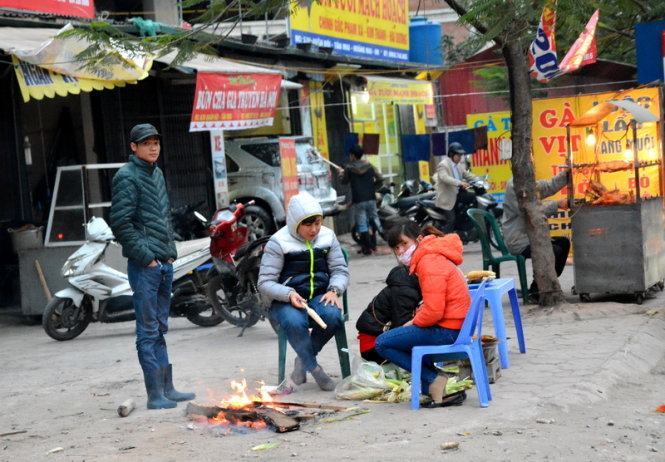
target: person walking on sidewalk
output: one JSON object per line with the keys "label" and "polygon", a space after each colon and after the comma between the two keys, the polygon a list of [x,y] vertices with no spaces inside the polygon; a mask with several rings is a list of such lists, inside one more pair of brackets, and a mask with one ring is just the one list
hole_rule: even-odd
{"label": "person walking on sidewalk", "polygon": [[[388,243],[395,253],[398,260],[417,276],[422,295],[422,303],[414,318],[403,326],[385,332],[377,338],[375,346],[377,353],[399,367],[411,371],[411,354],[413,347],[423,345],[449,345],[455,342],[470,306],[471,299],[465,277],[459,267],[463,260],[463,246],[461,240],[456,233],[444,235],[431,225],[420,230],[413,221],[391,227],[387,234]],[[423,360],[422,375],[422,390],[428,390],[434,407],[461,404],[466,397],[464,393],[446,396],[445,392],[447,377],[443,374],[439,374],[434,365],[432,356],[428,356]]]}
{"label": "person walking on sidewalk", "polygon": [[[336,385],[317,362],[317,355],[339,329],[345,329],[341,311],[342,305],[340,297],[346,289],[348,281],[348,268],[340,245],[333,231],[322,225],[323,213],[319,202],[306,192],[301,192],[290,199],[287,209],[286,225],[275,233],[266,244],[259,271],[258,288],[261,294],[272,301],[270,315],[285,332],[290,344],[297,354],[291,378],[296,385],[305,384],[309,371],[322,390],[332,391]],[[324,329],[317,324],[311,324],[306,310],[307,306],[315,310],[328,327]]]}
{"label": "person walking on sidewalk", "polygon": [[355,144],[350,151],[350,162],[342,169],[338,169],[341,183],[350,184],[354,218],[360,238],[361,253],[369,256],[376,247],[376,236],[373,240],[370,235],[370,224],[374,225],[377,233],[382,231],[377,211],[375,191],[375,186],[383,181],[383,177],[367,160],[363,158],[364,154],[363,148]]}
{"label": "person walking on sidewalk", "polygon": [[136,345],[139,362],[143,372],[148,398],[147,405],[148,409],[176,408],[176,402],[195,399],[194,393],[181,393],[174,389],[172,378],[172,366],[169,361],[165,337],[167,331],[173,276],[173,262],[177,257],[170,217],[170,207],[163,174],[156,163],[160,154],[160,135],[154,126],[147,124],[140,124],[133,127],[130,133],[130,147],[133,153],[127,162],[114,176],[112,184],[112,202],[110,214],[110,224],[116,239],[122,247],[122,254],[128,259],[127,272],[130,285],[133,291],[133,301],[136,318]]}
{"label": "person walking on sidewalk", "polygon": [[466,196],[471,194],[466,190],[470,188],[470,183],[477,179],[474,175],[469,172],[461,161],[466,152],[460,143],[454,142],[449,145],[447,156],[437,165],[437,172],[434,177],[436,192],[436,206],[446,212],[446,223],[444,233],[452,233],[455,225],[455,206],[460,200],[464,200]]}
{"label": "person walking on sidewalk", "polygon": [[[524,256],[526,258],[531,258],[531,246],[526,230],[525,214],[519,207],[512,178],[507,181],[503,208],[502,229],[505,243],[511,254]],[[549,180],[536,181],[536,189],[540,198],[545,198],[553,195],[565,187],[568,181],[569,170],[567,168]],[[561,275],[565,267],[570,249],[570,242],[568,238],[561,236],[550,238],[555,258],[555,268],[557,276]],[[554,216],[558,209],[566,210],[568,206],[566,199],[558,201],[543,201],[543,212],[546,217]],[[538,286],[534,278],[529,290],[528,300],[532,303],[538,303],[539,295]]]}

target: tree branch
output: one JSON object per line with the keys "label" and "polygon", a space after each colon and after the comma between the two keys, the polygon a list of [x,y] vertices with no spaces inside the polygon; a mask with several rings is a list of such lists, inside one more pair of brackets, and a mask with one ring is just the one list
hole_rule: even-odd
{"label": "tree branch", "polygon": [[[460,17],[460,18],[465,16],[468,14],[468,10],[457,1],[455,0],[444,0]],[[468,20],[470,25],[476,29],[479,33],[484,34],[488,33],[488,28],[475,19]],[[493,40],[500,46],[502,45],[498,39]]]}

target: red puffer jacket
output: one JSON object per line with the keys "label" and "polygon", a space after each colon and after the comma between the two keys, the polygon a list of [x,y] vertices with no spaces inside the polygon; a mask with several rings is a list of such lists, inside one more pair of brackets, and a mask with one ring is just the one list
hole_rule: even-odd
{"label": "red puffer jacket", "polygon": [[462,263],[463,244],[457,234],[449,234],[443,237],[428,236],[424,237],[415,250],[409,271],[417,275],[422,292],[423,302],[414,319],[413,324],[420,327],[428,327],[436,325],[451,329],[460,329],[471,303],[468,287],[464,276],[458,265]]}

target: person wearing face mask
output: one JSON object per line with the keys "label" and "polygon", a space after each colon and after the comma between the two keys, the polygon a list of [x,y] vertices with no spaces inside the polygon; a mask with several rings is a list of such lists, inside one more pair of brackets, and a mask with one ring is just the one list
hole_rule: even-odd
{"label": "person wearing face mask", "polygon": [[[428,226],[419,231],[417,224],[409,221],[390,228],[386,237],[399,262],[407,267],[411,273],[417,276],[422,295],[422,303],[416,312],[415,317],[403,326],[383,333],[376,340],[375,348],[379,355],[406,370],[411,370],[411,351],[414,346],[427,345],[447,345],[455,342],[470,306],[471,299],[465,277],[459,267],[463,260],[463,245],[457,233],[444,235],[434,227]],[[461,404],[467,396],[463,392],[445,397],[446,376],[437,372],[430,355],[423,360],[422,375],[422,390],[427,390],[434,407]]]}

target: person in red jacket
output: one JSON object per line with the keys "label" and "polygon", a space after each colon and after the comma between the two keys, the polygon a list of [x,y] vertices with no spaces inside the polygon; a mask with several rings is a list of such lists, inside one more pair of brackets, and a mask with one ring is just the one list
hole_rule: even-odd
{"label": "person in red jacket", "polygon": [[[463,245],[458,235],[454,234],[445,235],[431,225],[420,231],[414,222],[407,222],[393,227],[387,232],[387,240],[398,260],[417,276],[421,289],[423,301],[413,320],[401,327],[385,332],[377,338],[375,348],[380,355],[402,368],[411,371],[411,351],[414,346],[427,345],[446,345],[454,343],[470,306],[471,299],[465,277],[458,266],[462,263]],[[462,403],[466,396],[462,393],[444,397],[447,378],[444,374],[439,374],[433,363],[432,356],[426,356],[423,361],[422,374],[422,390],[428,390],[433,406],[443,406]]]}

